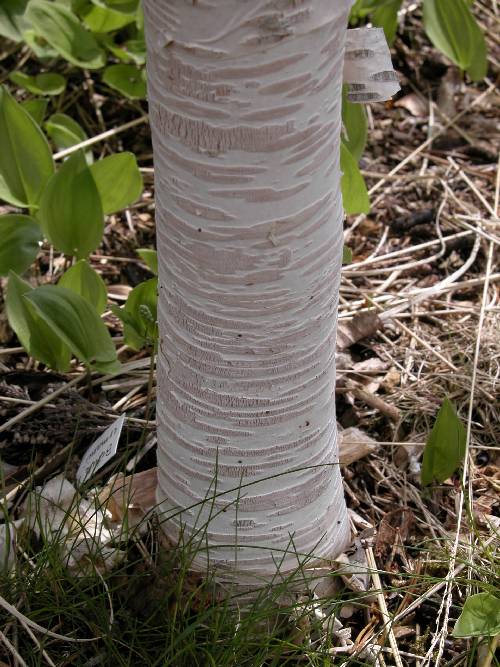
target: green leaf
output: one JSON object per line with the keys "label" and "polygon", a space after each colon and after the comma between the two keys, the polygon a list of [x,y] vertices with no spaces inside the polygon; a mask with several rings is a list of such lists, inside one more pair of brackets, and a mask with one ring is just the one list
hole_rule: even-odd
{"label": "green leaf", "polygon": [[340,164],[342,173],[341,186],[344,208],[347,214],[353,214],[368,213],[370,209],[369,197],[364,179],[360,171],[356,160],[342,141],[341,145]]}
{"label": "green leaf", "polygon": [[121,45],[116,44],[112,36],[108,34],[99,36],[101,43],[117,58],[123,62],[129,63],[132,62],[142,66],[145,62],[146,56],[146,50],[145,41],[142,39],[132,39],[120,44]]}
{"label": "green leaf", "polygon": [[146,60],[146,46],[145,41],[142,37],[142,39],[131,39],[124,43],[123,47],[131,59],[138,65],[143,65]]}
{"label": "green leaf", "polygon": [[343,85],[342,116],[343,125],[345,132],[344,142],[349,151],[358,162],[363,154],[366,144],[368,131],[366,113],[363,105],[349,102],[348,97],[348,85]]}
{"label": "green leaf", "polygon": [[158,262],[157,251],[153,249],[138,249],[137,253],[152,272],[156,275],[158,274]]}
{"label": "green leaf", "polygon": [[25,207],[36,205],[48,180],[54,172],[54,164],[48,143],[41,131],[27,111],[12,98],[5,87],[0,86],[0,135],[1,139],[0,162],[0,198],[16,206]]}
{"label": "green leaf", "polygon": [[79,123],[69,116],[63,113],[55,113],[50,116],[45,125],[47,132],[59,150],[68,148],[87,139],[87,135]]}
{"label": "green leaf", "polygon": [[106,286],[100,275],[92,268],[86,260],[80,260],[63,274],[58,283],[59,286],[69,289],[78,294],[88,301],[95,309],[100,316],[105,310],[107,299],[107,291]]}
{"label": "green leaf", "polygon": [[38,126],[41,124],[45,115],[48,104],[48,100],[43,98],[36,98],[28,100],[21,103],[21,106],[25,109],[35,122]]}
{"label": "green leaf", "polygon": [[35,76],[31,76],[21,72],[14,72],[9,75],[10,81],[36,95],[57,95],[63,92],[66,86],[66,81],[64,77],[56,73],[42,73]]}
{"label": "green leaf", "polygon": [[77,151],[64,162],[57,173],[52,177],[46,187],[40,203],[40,220],[46,236],[57,249],[69,255],[74,255],[79,259],[84,258],[100,244],[104,229],[104,218],[100,196],[91,173],[86,163],[82,151]]}
{"label": "green leaf", "polygon": [[357,24],[358,20],[366,17],[373,13],[377,8],[384,5],[388,2],[390,2],[393,0],[356,0],[352,6],[349,21]]}
{"label": "green leaf", "polygon": [[54,3],[47,0],[31,0],[26,15],[38,35],[42,36],[59,54],[74,65],[90,69],[96,69],[102,67],[105,62],[104,52],[100,49],[93,35],[86,30],[70,9],[58,3]]}
{"label": "green leaf", "polygon": [[424,450],[421,474],[421,480],[424,487],[430,484],[435,480],[440,484],[450,477],[459,467],[463,461],[466,448],[466,431],[456,413],[452,403],[446,398],[440,409]]}
{"label": "green leaf", "polygon": [[139,4],[139,0],[92,0],[93,4],[99,7],[106,9],[112,9],[118,12],[129,14],[133,15],[135,21],[135,15],[137,12]]}
{"label": "green leaf", "polygon": [[423,14],[425,30],[432,43],[474,80],[481,80],[487,74],[487,49],[483,34],[465,0],[424,0]]}
{"label": "green leaf", "polygon": [[471,596],[466,599],[462,612],[456,623],[452,633],[453,637],[464,637],[495,636],[500,633],[500,598],[497,597],[487,592],[483,592]]}
{"label": "green leaf", "polygon": [[132,58],[127,51],[123,48],[123,44],[119,45],[115,43],[113,35],[107,34],[100,34],[99,39],[100,43],[106,48],[119,60],[123,62],[131,62]]}
{"label": "green leaf", "polygon": [[138,350],[153,343],[157,337],[157,278],[152,278],[136,286],[130,293],[123,309],[113,308],[113,312],[124,322],[124,333],[125,343],[133,349]]}
{"label": "green leaf", "polygon": [[94,163],[90,169],[101,198],[104,213],[109,214],[123,209],[135,201],[140,197],[143,186],[143,180],[134,155],[128,151],[106,157]]}
{"label": "green leaf", "polygon": [[144,40],[144,13],[143,8],[141,3],[139,3],[138,6],[136,16],[136,25],[139,33],[139,37],[143,42]]}
{"label": "green leaf", "polygon": [[392,44],[396,36],[398,25],[398,13],[401,7],[402,0],[385,0],[380,6],[376,8],[371,16],[371,20],[374,25],[383,28],[387,40],[389,44]]}
{"label": "green leaf", "polygon": [[116,350],[108,330],[96,311],[88,301],[78,294],[63,287],[49,285],[37,288],[27,293],[24,298],[32,305],[39,316],[55,334],[61,338],[77,358],[87,365],[103,372],[117,372],[120,366],[116,354]]}
{"label": "green leaf", "polygon": [[473,34],[473,40],[474,46],[470,63],[466,70],[468,75],[472,81],[480,81],[487,76],[488,70],[488,54],[487,45],[481,29],[473,17],[473,26],[470,27]]}
{"label": "green leaf", "polygon": [[94,32],[101,33],[105,33],[117,30],[133,22],[135,18],[133,14],[129,14],[98,6],[89,6],[87,10],[83,15],[83,19],[88,28]]}
{"label": "green leaf", "polygon": [[[59,151],[65,149],[80,143],[88,138],[85,132],[78,122],[66,114],[60,113],[54,113],[47,121],[45,125],[45,129]],[[93,160],[93,155],[91,149],[85,152],[87,164],[92,164]]]}
{"label": "green leaf", "polygon": [[40,226],[35,219],[29,216],[13,214],[11,215],[5,215],[0,217],[0,275],[6,276],[11,271],[21,274],[29,267],[36,257],[42,237]]}
{"label": "green leaf", "polygon": [[38,34],[31,27],[23,32],[23,40],[35,54],[37,58],[43,61],[50,60],[58,57],[58,52],[49,45],[42,36]]}
{"label": "green leaf", "polygon": [[353,255],[352,250],[351,248],[345,245],[343,247],[342,264],[344,265],[352,263],[353,259]]}
{"label": "green leaf", "polygon": [[69,349],[45,322],[39,316],[34,308],[24,297],[33,290],[30,284],[24,281],[14,273],[10,271],[6,297],[6,308],[9,324],[15,332],[21,344],[32,357],[54,369],[65,372],[69,369],[71,354]]}
{"label": "green leaf", "polygon": [[357,25],[360,19],[365,16],[364,9],[363,5],[365,0],[355,0],[350,12],[349,19],[349,25]]}
{"label": "green leaf", "polygon": [[29,0],[2,0],[0,7],[0,35],[13,41],[18,42],[22,40],[22,34],[27,24],[24,18],[24,14]]}
{"label": "green leaf", "polygon": [[136,326],[135,318],[131,314],[127,312],[122,308],[114,304],[110,304],[110,310],[116,317],[122,321],[122,323],[127,325],[133,329],[137,335],[139,335],[135,328]]}
{"label": "green leaf", "polygon": [[131,99],[144,99],[147,93],[146,76],[143,69],[137,69],[134,65],[118,64],[106,67],[103,76],[103,81],[112,88]]}

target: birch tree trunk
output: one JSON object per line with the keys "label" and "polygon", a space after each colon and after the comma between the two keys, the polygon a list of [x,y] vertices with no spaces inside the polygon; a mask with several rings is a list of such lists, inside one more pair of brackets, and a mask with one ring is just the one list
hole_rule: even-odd
{"label": "birch tree trunk", "polygon": [[335,342],[338,295],[343,242],[339,160],[342,73],[349,0],[145,0],[148,53],[149,102],[155,161],[157,242],[159,259],[158,450],[159,484],[157,498],[167,518],[164,528],[168,537],[205,535],[193,567],[213,569],[223,577],[266,576],[298,567],[298,555],[334,556],[344,549],[350,534],[337,455],[335,408]]}

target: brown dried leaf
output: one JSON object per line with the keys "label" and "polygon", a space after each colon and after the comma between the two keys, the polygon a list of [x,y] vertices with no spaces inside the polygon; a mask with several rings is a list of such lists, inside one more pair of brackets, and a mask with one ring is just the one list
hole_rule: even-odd
{"label": "brown dried leaf", "polygon": [[387,373],[384,377],[381,384],[386,393],[390,393],[400,384],[401,380],[401,375],[399,371],[395,367],[391,367]]}
{"label": "brown dried leaf", "polygon": [[341,465],[348,465],[366,456],[377,449],[378,445],[376,441],[358,428],[351,427],[339,432],[339,459]]}
{"label": "brown dried leaf", "polygon": [[397,627],[393,627],[393,631],[396,638],[397,639],[402,639],[406,637],[414,636],[415,634],[415,629],[414,627],[402,626],[395,626]]}
{"label": "brown dried leaf", "polygon": [[144,517],[156,503],[157,468],[152,468],[146,471],[127,476],[119,475],[112,480],[99,494],[99,500],[111,513],[113,522],[122,521],[127,512],[130,519],[133,513],[134,524]]}
{"label": "brown dried leaf", "polygon": [[413,523],[413,514],[409,508],[400,507],[389,512],[383,517],[378,530],[374,548],[375,557],[386,559],[398,538],[404,542],[408,535],[410,528]]}
{"label": "brown dried leaf", "polygon": [[130,285],[120,284],[110,285],[108,292],[108,295],[111,300],[118,301],[126,301],[130,292],[132,289]]}
{"label": "brown dried leaf", "polygon": [[428,112],[427,106],[425,102],[421,97],[414,93],[411,93],[399,99],[394,103],[394,107],[404,108],[412,115],[416,117],[427,116]]}
{"label": "brown dried leaf", "polygon": [[341,321],[338,326],[337,333],[337,350],[345,350],[355,343],[376,333],[383,325],[382,321],[376,313],[372,312],[364,312],[356,315],[348,322]]}

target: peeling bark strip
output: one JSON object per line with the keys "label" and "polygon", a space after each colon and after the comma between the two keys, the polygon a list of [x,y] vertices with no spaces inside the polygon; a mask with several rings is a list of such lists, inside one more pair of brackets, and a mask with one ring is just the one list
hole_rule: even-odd
{"label": "peeling bark strip", "polygon": [[[350,535],[339,470],[334,407],[336,315],[342,251],[342,208],[340,190],[339,149],[342,73],[349,0],[145,0],[148,49],[149,103],[155,155],[157,222],[160,284],[159,307],[160,346],[158,362],[158,499],[166,517],[181,508],[183,514],[164,523],[167,536],[174,541],[182,524],[185,538],[198,532],[201,548],[194,565],[205,569],[208,560],[224,576],[273,575],[280,560],[283,572],[297,567],[297,554],[333,555],[344,548]],[[202,504],[214,492],[231,492]]]}
{"label": "peeling bark strip", "polygon": [[389,99],[400,90],[398,74],[393,69],[390,52],[383,29],[367,27],[348,30],[346,39],[344,73],[344,82],[348,84],[348,98],[350,102],[363,103],[374,101],[384,101]]}

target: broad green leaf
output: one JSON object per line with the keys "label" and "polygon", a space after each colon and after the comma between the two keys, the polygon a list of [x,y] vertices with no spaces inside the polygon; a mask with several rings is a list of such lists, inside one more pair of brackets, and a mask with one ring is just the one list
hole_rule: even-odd
{"label": "broad green leaf", "polygon": [[42,240],[42,236],[40,226],[35,219],[29,216],[13,214],[0,216],[0,275],[8,275],[9,271],[13,271],[19,274],[23,273],[31,264],[34,260],[39,250],[39,244]]}
{"label": "broad green leaf", "polygon": [[14,205],[24,207],[33,206],[37,204],[45,186],[54,171],[54,165],[50,148],[46,139],[39,128],[26,110],[14,100],[5,87],[0,86],[0,136],[1,140],[0,161],[0,198]]}
{"label": "broad green leaf", "polygon": [[137,253],[152,272],[156,275],[158,274],[158,262],[157,251],[153,249],[138,249]]}
{"label": "broad green leaf", "polygon": [[116,317],[122,321],[122,323],[127,325],[133,329],[137,335],[139,335],[136,330],[136,325],[135,318],[123,308],[121,308],[114,304],[110,304],[110,310]]}
{"label": "broad green leaf", "polygon": [[114,36],[109,34],[100,34],[99,39],[100,43],[106,48],[119,60],[126,63],[132,61],[131,55],[123,48],[123,44],[118,45],[114,40]]}
{"label": "broad green leaf", "polygon": [[144,13],[142,3],[139,3],[138,6],[136,18],[136,25],[139,32],[139,37],[140,39],[144,39]]}
{"label": "broad green leaf", "polygon": [[439,483],[443,482],[455,472],[463,462],[466,446],[466,434],[465,429],[457,415],[452,403],[446,398],[439,411],[434,425],[425,447],[423,457],[421,475],[422,485],[427,486],[435,480]]}
{"label": "broad green leaf", "polygon": [[350,152],[343,142],[341,142],[340,164],[342,173],[341,184],[342,195],[344,208],[347,214],[353,214],[368,213],[370,209],[369,197],[364,179],[359,169],[357,161]]}
{"label": "broad green leaf", "polygon": [[88,366],[104,372],[117,372],[120,366],[116,354],[116,350],[108,330],[96,311],[88,301],[78,294],[63,287],[49,285],[36,288],[25,295],[25,299],[34,306],[36,312],[52,331],[61,338],[77,358]]}
{"label": "broad green leaf", "polygon": [[135,15],[138,9],[139,4],[139,0],[92,0],[93,4],[104,9],[112,9],[118,12]]}
{"label": "broad green leaf", "polygon": [[473,23],[471,26],[471,31],[473,34],[472,40],[474,45],[470,63],[466,70],[468,75],[472,81],[480,81],[487,76],[488,70],[488,54],[487,45],[484,36],[480,27],[477,23],[474,17],[472,17]]}
{"label": "broad green leaf", "polygon": [[121,210],[134,202],[140,197],[143,186],[143,180],[134,155],[129,151],[109,156],[92,164],[90,169],[101,198],[104,213],[109,214]]}
{"label": "broad green leaf", "polygon": [[487,74],[487,49],[483,34],[465,0],[424,0],[423,13],[425,30],[432,43],[474,80],[481,80]]}
{"label": "broad green leaf", "polygon": [[24,16],[28,0],[3,0],[0,4],[0,35],[13,41],[18,42],[22,40],[22,34],[27,25]]}
{"label": "broad green leaf", "polygon": [[87,135],[79,123],[69,116],[63,113],[55,113],[50,116],[45,125],[46,131],[56,146],[59,150],[68,148],[87,139]]}
{"label": "broad green leaf", "polygon": [[500,598],[487,592],[483,592],[471,596],[466,599],[462,612],[456,623],[452,633],[453,637],[464,637],[495,636],[500,633]]}
{"label": "broad green leaf", "polygon": [[138,6],[136,17],[136,25],[139,32],[139,37],[143,42],[144,40],[144,13],[143,8],[141,3],[139,3]]}
{"label": "broad green leaf", "polygon": [[112,88],[116,90],[131,99],[145,99],[147,91],[145,70],[141,69],[137,69],[134,65],[118,64],[109,66],[104,70],[103,81]]}
{"label": "broad green leaf", "polygon": [[35,54],[37,58],[43,61],[50,60],[58,57],[58,52],[50,46],[48,42],[40,35],[35,32],[31,27],[23,32],[23,39],[25,42]]}
{"label": "broad green leaf", "polygon": [[368,16],[376,10],[379,6],[391,1],[392,0],[356,0],[352,6],[349,21],[353,23],[357,24],[358,20],[364,18]]}
{"label": "broad green leaf", "polygon": [[108,34],[104,34],[99,36],[101,42],[116,58],[125,63],[129,63],[133,62],[138,65],[142,65],[145,63],[146,53],[145,41],[140,39],[132,39],[118,45],[114,40],[113,36]]}
{"label": "broad green leaf", "polygon": [[452,0],[451,13],[447,18],[444,13],[446,1],[436,0],[424,0],[423,11],[424,26],[427,34],[432,43],[449,58],[463,69],[467,67],[469,60],[469,54],[463,48],[459,43],[460,37],[460,33],[456,33],[455,18],[452,14],[456,11],[460,12],[463,7],[460,7],[461,0]]}
{"label": "broad green leaf", "polygon": [[146,60],[146,48],[145,39],[131,39],[124,43],[123,47],[132,60],[138,65],[143,65]]}
{"label": "broad green leaf", "polygon": [[343,85],[342,119],[345,132],[344,142],[346,146],[355,159],[359,161],[362,156],[367,142],[367,122],[366,113],[363,105],[351,103],[347,98],[348,86]]}
{"label": "broad green leaf", "polygon": [[87,10],[83,15],[84,22],[89,29],[97,33],[105,33],[117,30],[133,22],[135,18],[133,14],[129,14],[98,6],[89,6]]}
{"label": "broad green leaf", "polygon": [[14,72],[8,76],[12,82],[34,94],[39,95],[57,95],[64,91],[66,84],[65,78],[59,74],[55,73],[42,73],[35,76],[31,76],[21,72]]}
{"label": "broad green leaf", "polygon": [[398,13],[401,7],[402,0],[385,0],[385,2],[379,3],[380,6],[375,9],[371,15],[371,20],[374,25],[383,28],[387,40],[389,44],[392,44],[395,38],[398,26]]}
{"label": "broad green leaf", "polygon": [[[88,138],[85,132],[78,122],[66,114],[60,113],[54,113],[47,121],[45,125],[45,129],[59,151],[65,149],[80,143]],[[85,154],[87,164],[92,164],[93,160],[93,155],[91,150],[87,150]]]}
{"label": "broad green leaf", "polygon": [[100,196],[91,173],[86,163],[82,152],[78,151],[69,157],[62,165],[59,170],[50,180],[46,187],[40,203],[40,221],[47,237],[58,250],[81,259],[97,248],[101,241],[104,228],[104,218]]}
{"label": "broad green leaf", "polygon": [[157,337],[157,278],[152,278],[136,286],[130,293],[123,309],[113,308],[113,312],[124,322],[124,333],[125,343],[133,349],[138,350],[153,343]]}
{"label": "broad green leaf", "polygon": [[42,36],[59,54],[74,65],[91,69],[101,68],[105,62],[104,52],[100,49],[92,33],[86,30],[72,11],[63,5],[45,0],[31,0],[26,14],[28,19],[38,35]]}
{"label": "broad green leaf", "polygon": [[43,98],[36,98],[28,100],[21,103],[21,105],[28,113],[33,119],[37,125],[41,124],[45,115],[48,104],[48,100]]}
{"label": "broad green leaf", "polygon": [[105,309],[107,300],[107,291],[106,286],[100,275],[92,268],[86,260],[80,260],[63,274],[58,283],[59,286],[69,289],[78,294],[88,301],[95,309],[99,315],[103,313]]}
{"label": "broad green leaf", "polygon": [[353,259],[353,255],[352,250],[351,248],[345,245],[343,247],[342,264],[344,265],[352,263]]}
{"label": "broad green leaf", "polygon": [[21,344],[31,356],[53,369],[65,372],[69,369],[71,354],[69,349],[45,322],[39,316],[34,308],[24,297],[33,290],[30,284],[24,281],[12,271],[9,276],[6,298],[6,308],[9,324],[15,332]]}
{"label": "broad green leaf", "polygon": [[361,4],[363,0],[356,0],[351,8],[349,18],[349,26],[358,26],[359,21],[362,17],[361,11]]}

